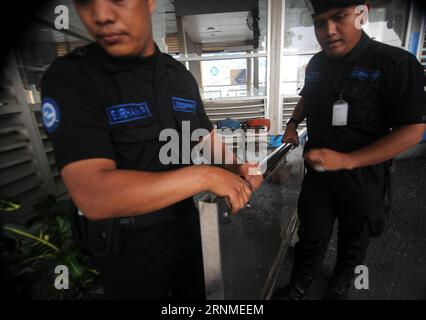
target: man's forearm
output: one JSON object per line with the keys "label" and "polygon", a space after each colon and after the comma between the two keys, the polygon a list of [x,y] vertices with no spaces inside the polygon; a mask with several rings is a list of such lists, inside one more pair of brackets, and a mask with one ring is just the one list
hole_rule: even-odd
{"label": "man's forearm", "polygon": [[391,159],[395,157],[404,151],[418,144],[421,140],[426,129],[426,125],[422,124],[414,125],[401,127],[395,130],[391,133],[372,144],[362,149],[352,152],[348,154],[348,163],[347,165],[348,169],[353,169],[381,163]]}
{"label": "man's forearm", "polygon": [[313,149],[306,152],[304,157],[309,166],[319,171],[327,171],[350,170],[377,164],[382,163],[395,157],[404,151],[417,144],[421,141],[425,130],[425,124],[417,124],[398,128],[388,135],[378,140],[367,147],[348,153],[343,153],[328,149]]}
{"label": "man's forearm", "polygon": [[177,170],[157,173],[128,170],[119,170],[113,169],[94,172],[85,172],[92,178],[83,182],[76,181],[68,182],[65,173],[64,180],[70,193],[74,196],[73,200],[82,212],[90,219],[100,219],[138,215],[155,211],[169,206],[205,190],[206,186],[205,175],[194,171],[199,170],[205,170],[206,166],[193,166]]}
{"label": "man's forearm", "polygon": [[298,122],[302,122],[305,118],[304,109],[304,99],[302,96],[301,98],[297,104],[293,112],[292,117],[293,118],[297,120]]}

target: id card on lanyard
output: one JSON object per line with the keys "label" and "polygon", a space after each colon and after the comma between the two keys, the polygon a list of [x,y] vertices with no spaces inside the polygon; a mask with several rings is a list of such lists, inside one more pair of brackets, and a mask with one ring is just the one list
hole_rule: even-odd
{"label": "id card on lanyard", "polygon": [[333,126],[347,126],[348,121],[348,117],[349,105],[347,101],[343,100],[343,95],[341,94],[338,100],[333,104],[332,125]]}

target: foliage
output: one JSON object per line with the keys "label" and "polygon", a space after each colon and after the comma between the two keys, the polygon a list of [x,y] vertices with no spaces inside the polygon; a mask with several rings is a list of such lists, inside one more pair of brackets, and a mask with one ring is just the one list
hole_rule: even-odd
{"label": "foliage", "polygon": [[[15,225],[9,224],[2,226],[2,234],[14,243],[10,249],[2,252],[3,260],[6,260],[8,277],[16,279],[24,279],[25,290],[30,290],[29,298],[42,299],[85,299],[94,297],[99,290],[98,279],[98,272],[94,269],[89,257],[81,252],[73,240],[70,218],[73,213],[69,201],[57,201],[53,196],[49,196],[37,204],[34,208],[38,213],[35,219],[26,225]],[[59,265],[67,266],[69,271],[69,290],[58,290],[54,285],[56,276],[55,269]]]}

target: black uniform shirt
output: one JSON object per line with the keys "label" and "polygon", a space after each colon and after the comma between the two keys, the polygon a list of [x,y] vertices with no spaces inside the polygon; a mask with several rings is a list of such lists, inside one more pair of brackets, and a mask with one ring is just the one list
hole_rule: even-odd
{"label": "black uniform shirt", "polygon": [[58,167],[61,170],[65,165],[74,161],[93,158],[107,158],[116,161],[118,169],[127,169],[153,171],[170,170],[173,166],[163,165],[159,160],[158,152],[165,142],[159,142],[159,135],[162,129],[168,128],[180,130],[182,121],[190,121],[191,129],[204,128],[210,132],[213,127],[205,113],[196,81],[183,65],[165,54],[159,52],[157,47],[154,56],[143,58],[115,58],[108,55],[95,43],[77,49],[69,55],[56,59],[44,76],[42,82],[43,111],[44,127],[53,143]]}
{"label": "black uniform shirt", "polygon": [[[53,144],[59,171],[67,164],[80,160],[96,158],[107,158],[115,161],[118,169],[139,170],[155,172],[176,169],[182,165],[162,164],[159,158],[160,149],[166,142],[159,141],[160,132],[167,128],[181,132],[182,121],[189,121],[191,130],[202,128],[210,132],[213,128],[204,110],[197,83],[191,74],[183,65],[166,54],[160,53],[157,47],[154,56],[143,58],[115,58],[110,56],[95,42],[84,47],[78,48],[68,55],[56,59],[42,78],[42,108],[44,127]],[[173,217],[176,205],[160,210],[161,215],[141,215],[141,220],[154,222]],[[177,205],[187,204],[192,208],[193,204],[189,199]]]}
{"label": "black uniform shirt", "polygon": [[[300,94],[304,99],[304,111],[307,118],[308,133],[309,139],[306,148],[328,148],[342,152],[350,152],[364,147],[388,134],[391,128],[407,125],[426,122],[426,82],[423,68],[413,55],[401,49],[387,45],[371,40],[364,32],[362,38],[351,52],[343,58],[330,58],[323,52],[316,54],[309,63],[306,71],[305,86]],[[349,105],[347,126],[332,126],[333,104],[339,100],[340,94]]]}

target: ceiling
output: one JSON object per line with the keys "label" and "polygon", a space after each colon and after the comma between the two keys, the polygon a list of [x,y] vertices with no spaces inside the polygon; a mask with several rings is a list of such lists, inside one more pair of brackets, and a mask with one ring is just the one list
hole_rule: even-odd
{"label": "ceiling", "polygon": [[220,13],[212,14],[192,15],[184,17],[184,24],[187,35],[191,38],[194,43],[204,44],[217,43],[236,43],[249,41],[253,39],[253,32],[248,28],[246,20],[247,18],[248,12],[233,12],[231,13]]}

